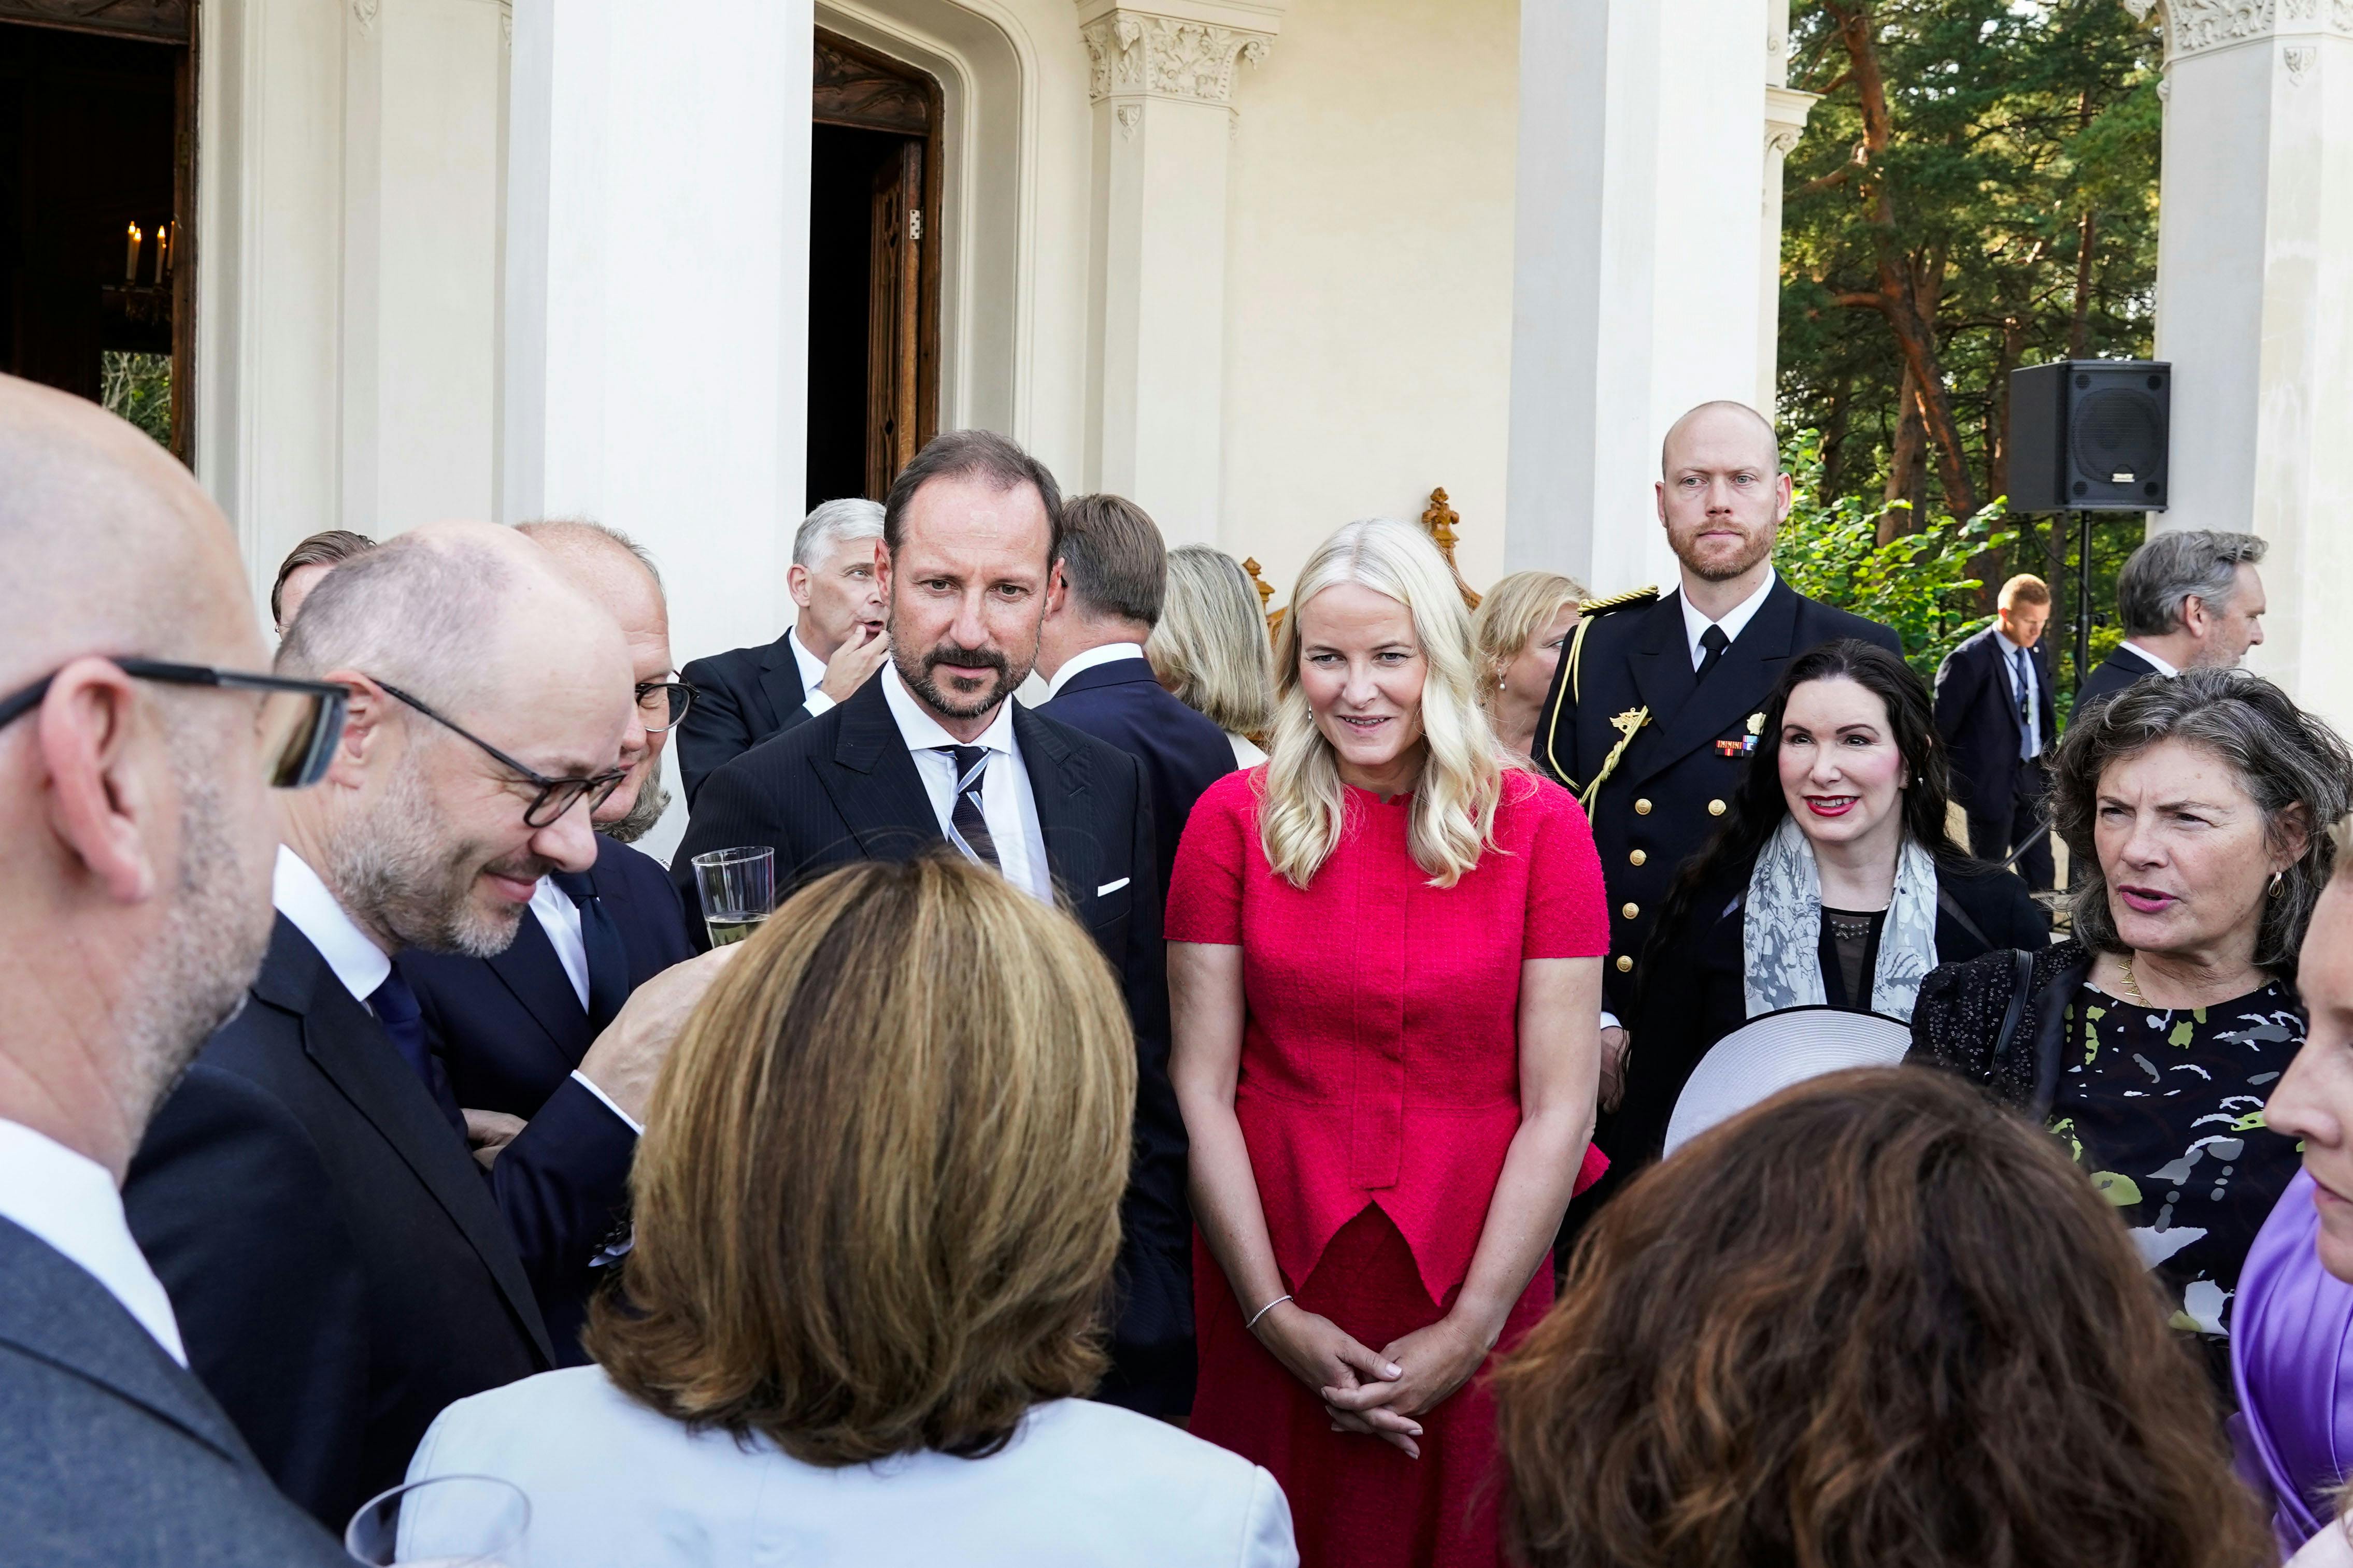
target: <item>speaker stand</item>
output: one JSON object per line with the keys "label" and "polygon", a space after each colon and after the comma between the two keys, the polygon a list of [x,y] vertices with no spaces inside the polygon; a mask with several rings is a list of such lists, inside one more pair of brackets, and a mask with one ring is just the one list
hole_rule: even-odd
{"label": "speaker stand", "polygon": [[2090,675],[2090,638],[2092,620],[2093,545],[2093,513],[2086,510],[2077,512],[2079,547],[2078,592],[2074,650],[2075,690],[2079,697]]}

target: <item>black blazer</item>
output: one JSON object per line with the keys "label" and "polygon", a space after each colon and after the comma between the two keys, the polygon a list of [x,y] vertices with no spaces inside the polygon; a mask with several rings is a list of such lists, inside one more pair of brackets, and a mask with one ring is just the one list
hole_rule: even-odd
{"label": "black blazer", "polygon": [[2142,679],[2160,673],[2153,664],[2130,649],[2120,645],[2111,650],[2100,665],[2096,666],[2084,683],[2073,706],[2073,717],[2080,721],[2094,705],[2103,703]]}
{"label": "black blazer", "polygon": [[[1089,932],[1120,980],[1137,1041],[1139,1072],[1134,1165],[1123,1208],[1122,1302],[1113,1333],[1113,1370],[1100,1396],[1155,1415],[1189,1410],[1193,1377],[1189,1216],[1185,1201],[1186,1137],[1167,1073],[1168,1033],[1162,899],[1156,859],[1151,787],[1143,766],[1126,752],[1016,703],[1012,720],[1060,901]],[[766,844],[777,849],[779,894],[840,865],[864,859],[901,860],[945,848],[936,815],[878,679],[837,707],[747,752],[710,777],[672,865],[690,901],[692,856],[713,848]]]}
{"label": "black blazer", "polygon": [[807,693],[790,642],[791,628],[770,645],[740,648],[688,662],[681,670],[681,679],[695,688],[696,696],[675,734],[678,760],[688,805],[692,806],[704,782],[719,768],[759,742],[807,721]]}
{"label": "black blazer", "polygon": [[[1597,1204],[1659,1156],[1672,1112],[1694,1067],[1712,1047],[1747,1021],[1745,985],[1745,900],[1753,860],[1698,889],[1680,920],[1653,935],[1651,983],[1644,984],[1630,1028],[1624,1094],[1618,1110],[1599,1117],[1594,1140],[1610,1158],[1610,1169],[1588,1196]],[[1990,951],[2048,945],[2051,918],[2015,874],[1974,863],[1966,869],[1939,867],[1936,950],[1943,963],[1968,960]],[[1826,990],[1835,999],[1842,987],[1832,975]]]}
{"label": "black blazer", "polygon": [[[568,1079],[593,1043],[588,1016],[538,918],[526,911],[513,943],[502,953],[488,959],[407,951],[395,961],[417,994],[427,1026],[460,1105],[531,1118]],[[630,990],[692,953],[678,892],[659,860],[600,835],[590,883],[618,930],[628,955]]]}
{"label": "black blazer", "polygon": [[485,1174],[375,1021],[283,915],[242,1011],[214,1036],[155,1119],[132,1166],[123,1194],[132,1230],[173,1300],[194,1369],[284,1491],[336,1529],[365,1498],[397,1483],[427,1425],[448,1404],[554,1365],[535,1291],[569,1289],[578,1261],[594,1253],[623,1206],[634,1135],[589,1089],[568,1081]]}
{"label": "black blazer", "polygon": [[37,1568],[351,1568],[339,1544],[280,1494],[214,1400],[91,1276],[29,1232],[0,1218],[0,1560]]}
{"label": "black blazer", "polygon": [[1545,772],[1577,794],[1601,770],[1623,734],[1612,721],[1649,710],[1646,721],[1588,810],[1602,865],[1611,916],[1611,952],[1605,973],[1605,1005],[1624,1022],[1632,1016],[1644,944],[1680,865],[1711,840],[1745,771],[1749,729],[1790,659],[1833,639],[1857,637],[1901,654],[1900,641],[1890,628],[1806,598],[1778,579],[1703,687],[1698,684],[1685,636],[1679,589],[1654,602],[1596,615],[1583,633],[1575,684],[1569,658],[1563,658],[1536,726],[1534,759]]}
{"label": "black blazer", "polygon": [[[1935,688],[1935,721],[1947,749],[1952,773],[1953,798],[1972,815],[2008,817],[2012,808],[2018,761],[2023,736],[2010,682],[2010,654],[1996,627],[1989,627],[1960,643],[1938,668]],[[2040,731],[2045,757],[2057,741],[2057,722],[2048,643],[2040,642],[2028,653],[2036,675]]]}
{"label": "black blazer", "polygon": [[1208,785],[1236,768],[1232,748],[1222,731],[1211,721],[1162,689],[1145,658],[1128,658],[1092,668],[1075,676],[1038,712],[1121,748],[1143,764],[1150,784],[1160,885],[1165,893],[1169,884],[1178,841],[1192,807]]}

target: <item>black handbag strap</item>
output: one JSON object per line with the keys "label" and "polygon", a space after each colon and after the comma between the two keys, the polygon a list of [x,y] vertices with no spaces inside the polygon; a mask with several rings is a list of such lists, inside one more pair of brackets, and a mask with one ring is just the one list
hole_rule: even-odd
{"label": "black handbag strap", "polygon": [[[2014,949],[2011,952],[2011,991],[1989,1060],[1996,1065],[2007,1060],[2023,1016],[2031,985],[2034,954],[2028,949]],[[2042,1075],[2038,1062],[2037,1080],[2039,1100]]]}

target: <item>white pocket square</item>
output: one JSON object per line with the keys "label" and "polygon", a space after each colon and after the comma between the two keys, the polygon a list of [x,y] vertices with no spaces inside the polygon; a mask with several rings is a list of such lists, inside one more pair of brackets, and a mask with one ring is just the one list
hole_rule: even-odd
{"label": "white pocket square", "polygon": [[1124,877],[1113,881],[1098,887],[1095,896],[1101,898],[1128,886],[1131,879]]}

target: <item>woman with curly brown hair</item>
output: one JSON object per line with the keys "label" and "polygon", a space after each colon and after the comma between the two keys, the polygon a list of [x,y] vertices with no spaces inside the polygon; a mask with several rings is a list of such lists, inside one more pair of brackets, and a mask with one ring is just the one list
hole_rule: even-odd
{"label": "woman with curly brown hair", "polygon": [[1559,1303],[1494,1376],[1512,1533],[1528,1568],[2249,1568],[2274,1558],[2255,1502],[2236,1480],[2200,1373],[2107,1205],[2042,1132],[1947,1075],[1905,1068],[1839,1072],[1794,1088],[1705,1134],[1632,1184],[1586,1234]]}

